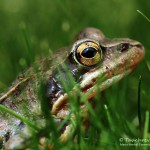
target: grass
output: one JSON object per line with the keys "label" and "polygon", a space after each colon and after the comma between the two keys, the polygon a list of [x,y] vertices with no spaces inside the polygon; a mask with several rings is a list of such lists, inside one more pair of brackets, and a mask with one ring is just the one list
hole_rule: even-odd
{"label": "grass", "polygon": [[143,13],[139,10],[136,11],[141,14],[149,23],[150,21],[150,19]]}
{"label": "grass", "polygon": [[[29,120],[12,111],[8,109],[3,106],[0,106],[0,110],[6,112],[24,122],[28,127],[32,129],[30,131],[32,135],[32,140],[30,137],[25,140],[29,141],[23,146],[27,147],[28,146],[32,149],[40,149],[39,145],[39,141],[42,137],[46,138],[45,143],[44,149],[46,149],[51,145],[55,149],[61,149],[65,150],[72,149],[78,150],[93,149],[99,150],[100,149],[112,149],[110,150],[123,149],[121,148],[128,149],[129,147],[132,149],[139,147],[134,145],[139,144],[145,144],[142,142],[136,142],[137,139],[149,139],[149,111],[146,111],[145,124],[141,121],[141,106],[140,102],[141,100],[140,96],[141,92],[141,78],[139,78],[139,84],[137,84],[137,96],[138,106],[137,113],[135,117],[139,116],[139,123],[129,120],[124,114],[122,105],[125,105],[124,101],[120,105],[117,101],[125,96],[127,92],[126,88],[126,84],[120,86],[124,89],[120,94],[115,94],[110,96],[110,92],[115,92],[120,90],[119,84],[114,85],[104,93],[98,93],[92,101],[96,107],[92,107],[83,94],[79,88],[77,91],[78,95],[74,94],[70,94],[70,88],[66,82],[58,66],[57,67],[58,71],[62,79],[62,83],[66,92],[68,93],[69,104],[70,110],[70,115],[63,121],[58,125],[55,121],[49,110],[49,105],[46,100],[45,102],[46,96],[45,82],[39,74],[37,79],[41,80],[40,87],[37,92],[40,103],[42,114],[44,117],[44,121],[42,118],[41,121],[45,123],[42,127],[38,125],[36,120]],[[67,141],[63,144],[58,140],[59,138],[61,128],[69,122],[74,129],[71,131]],[[71,87],[75,87],[75,83],[69,71],[67,74]],[[89,128],[85,130],[83,127],[84,118],[88,119],[85,122],[89,124]],[[85,109],[81,109],[79,104],[82,102],[86,104]],[[146,150],[148,146],[142,146],[141,149]],[[71,116],[74,115],[76,119],[74,120]],[[97,84],[101,84],[101,80],[97,83]],[[64,65],[64,69],[67,70],[67,69]],[[126,83],[126,80],[121,82]],[[86,114],[88,110],[88,115]],[[37,69],[37,66],[34,68]]]}
{"label": "grass", "polygon": [[[20,119],[30,127],[37,129],[32,132],[32,139],[29,139],[29,144],[32,149],[39,149],[38,143],[40,135],[47,137],[45,150],[49,144],[53,143],[56,150],[60,149],[65,150],[73,149],[88,150],[94,149],[97,150],[101,149],[102,150],[109,149],[113,150],[128,149],[139,149],[148,150],[150,146],[131,146],[131,144],[137,144],[136,139],[150,139],[150,134],[149,113],[150,109],[149,104],[150,100],[149,77],[150,70],[148,69],[149,65],[149,51],[147,51],[145,60],[146,64],[142,63],[138,69],[131,75],[127,77],[104,92],[97,94],[93,100],[96,107],[94,108],[87,103],[87,108],[89,111],[88,121],[89,127],[85,134],[82,123],[83,117],[87,117],[86,116],[79,106],[79,102],[85,102],[86,99],[80,91],[78,96],[74,95],[69,95],[69,99],[71,111],[76,117],[76,121],[68,116],[58,127],[53,119],[53,117],[48,110],[47,105],[48,104],[42,103],[44,96],[43,80],[41,78],[41,87],[38,96],[41,101],[42,114],[45,116],[44,125],[39,127],[38,126],[36,120],[29,120],[7,109],[0,105],[0,110],[11,114],[11,115]],[[147,21],[133,18],[135,14],[130,9],[131,5],[136,6],[130,2],[126,2],[130,7],[124,6],[123,2],[120,7],[110,14],[109,10],[112,10],[106,2],[99,2],[94,5],[95,1],[88,4],[81,1],[81,6],[74,4],[74,6],[68,1],[62,2],[58,0],[57,6],[51,2],[44,3],[40,2],[37,3],[37,8],[46,14],[49,14],[50,18],[46,18],[45,15],[40,14],[34,16],[31,11],[36,12],[36,8],[34,8],[34,3],[30,2],[28,4],[29,11],[24,9],[22,10],[27,20],[23,20],[23,25],[21,21],[19,40],[13,32],[5,32],[1,30],[1,35],[2,39],[1,42],[5,45],[0,47],[2,51],[0,55],[3,61],[0,65],[1,72],[0,73],[1,80],[0,85],[1,91],[6,90],[11,81],[15,78],[16,74],[31,64],[35,59],[36,53],[47,54],[49,47],[48,42],[45,42],[45,36],[51,43],[50,48],[54,49],[69,44],[73,36],[77,31],[85,26],[90,26],[101,27],[111,38],[116,36],[120,37],[126,35],[135,38],[143,43],[147,50],[150,47],[149,42],[149,29],[143,22],[149,22],[149,19],[139,11],[138,11],[143,17],[147,19]],[[74,129],[67,142],[63,144],[58,141],[58,138],[61,127],[68,122],[74,127]],[[14,23],[8,22],[10,13],[6,13],[5,20],[1,21],[3,26],[6,20],[6,28],[12,31],[16,31],[13,25],[18,26]],[[64,21],[68,23],[69,27],[67,31],[57,31],[61,29],[61,25]],[[146,8],[146,3],[141,2],[140,7]],[[84,19],[77,15],[82,12],[85,17]],[[84,8],[91,8],[92,5],[94,7],[93,12]],[[64,81],[65,91],[70,92]],[[6,54],[4,53],[7,49],[13,49]],[[73,87],[74,83],[71,77],[69,77]],[[104,6],[104,10],[99,10],[100,6]],[[12,37],[16,38],[17,42],[15,44]],[[47,3],[50,3],[53,7],[49,8]],[[55,7],[60,10],[60,14],[55,9]],[[138,31],[143,29],[148,29],[141,32]],[[112,5],[110,6],[115,8],[118,6]],[[55,19],[51,18],[55,13]],[[15,15],[19,18],[20,13]],[[33,24],[38,20],[38,24]],[[8,78],[7,74],[12,74]],[[129,15],[124,15],[124,11],[125,12]],[[21,41],[20,37],[24,37]],[[5,67],[10,63],[9,67]],[[137,78],[141,75],[141,79]],[[126,145],[130,143],[130,147]],[[116,25],[119,28],[116,30]],[[150,144],[146,141],[145,144]],[[115,19],[116,13],[118,14]],[[54,13],[50,13],[51,10]]]}

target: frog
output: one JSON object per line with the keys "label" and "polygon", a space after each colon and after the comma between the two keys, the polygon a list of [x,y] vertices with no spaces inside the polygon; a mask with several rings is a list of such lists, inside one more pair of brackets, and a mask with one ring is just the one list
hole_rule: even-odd
{"label": "frog", "polygon": [[[114,84],[122,79],[133,71],[143,59],[145,54],[145,50],[143,45],[139,42],[128,38],[107,38],[101,30],[91,27],[89,27],[82,30],[76,35],[72,44],[65,49],[61,49],[55,53],[47,57],[38,60],[34,63],[36,67],[31,66],[19,75],[15,81],[11,85],[7,92],[2,93],[0,96],[0,105],[4,106],[25,117],[29,118],[36,115],[41,117],[40,104],[38,95],[37,90],[41,85],[40,78],[44,79],[44,88],[46,91],[44,97],[48,105],[48,108],[52,116],[56,122],[60,122],[70,115],[69,100],[69,96],[74,94],[78,96],[79,89],[86,97],[87,101],[92,101],[95,95],[103,91]],[[26,129],[25,123],[18,119],[4,112],[0,112],[0,140],[4,149],[15,149],[19,145],[18,142],[23,141],[19,135],[20,130]],[[61,133],[59,138],[63,142],[67,140],[69,136],[73,129],[73,126],[70,124],[66,124]],[[85,103],[80,106],[83,111],[87,111]],[[64,81],[70,91],[66,91],[64,87]],[[75,84],[72,85],[70,81],[69,75],[71,75],[71,78]],[[101,78],[100,84],[96,84],[100,78]],[[24,113],[26,109],[28,113]],[[40,145],[43,145],[42,141]],[[71,117],[74,118],[73,114]]]}

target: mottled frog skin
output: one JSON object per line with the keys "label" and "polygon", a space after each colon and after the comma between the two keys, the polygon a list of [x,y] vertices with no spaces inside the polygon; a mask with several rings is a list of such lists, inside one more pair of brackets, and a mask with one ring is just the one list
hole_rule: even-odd
{"label": "mottled frog skin", "polygon": [[[66,84],[70,89],[70,93],[75,93],[78,95],[76,89],[80,87],[81,90],[84,94],[88,92],[91,93],[87,95],[87,100],[91,100],[97,93],[104,90],[110,86],[114,83],[119,81],[125,76],[132,72],[144,57],[144,48],[141,43],[135,41],[128,38],[120,38],[112,39],[106,38],[104,34],[98,29],[94,28],[84,28],[76,37],[74,42],[69,47],[65,49],[61,49],[56,53],[41,60],[36,61],[33,66],[28,69],[19,75],[17,79],[13,82],[11,87],[6,92],[1,94],[0,100],[0,104],[31,120],[33,119],[35,120],[41,118],[40,104],[38,99],[39,99],[37,92],[40,85],[40,78],[44,79],[45,83],[46,95],[46,100],[49,104],[49,109],[55,118],[64,119],[69,114],[70,110],[67,104],[68,96],[64,89],[62,81],[62,77]],[[18,119],[6,113],[1,111],[0,114],[0,140],[2,144],[4,149],[15,149],[23,140],[19,141],[18,133],[25,127],[24,123]],[[61,140],[63,141],[67,140],[67,138],[72,129],[68,124],[63,131],[60,136]],[[75,82],[78,86],[71,87],[69,82],[68,71],[71,75]],[[102,81],[102,83],[96,86],[97,81],[101,76],[105,76]]]}

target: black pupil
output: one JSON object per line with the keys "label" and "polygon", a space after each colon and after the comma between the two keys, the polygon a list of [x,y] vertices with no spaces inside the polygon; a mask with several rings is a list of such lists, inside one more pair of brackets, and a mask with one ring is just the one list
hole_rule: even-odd
{"label": "black pupil", "polygon": [[94,57],[96,55],[97,51],[95,48],[91,47],[88,47],[84,49],[81,54],[83,57],[90,58]]}

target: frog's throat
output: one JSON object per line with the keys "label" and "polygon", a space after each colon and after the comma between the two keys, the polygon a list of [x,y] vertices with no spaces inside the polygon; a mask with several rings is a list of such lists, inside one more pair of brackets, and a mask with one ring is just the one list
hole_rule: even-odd
{"label": "frog's throat", "polygon": [[[109,87],[113,84],[117,82],[129,74],[133,71],[133,69],[129,69],[125,71],[112,77],[102,81],[100,84],[95,84],[95,85],[90,87],[89,85],[88,89],[82,89],[81,87],[82,92],[86,94],[84,95],[86,95],[88,100],[89,100],[94,97],[97,93],[104,90]],[[68,94],[66,92],[65,94],[60,96],[54,104],[52,108],[51,112],[53,115],[57,114],[57,113],[60,109],[64,105],[67,103],[68,98]],[[74,88],[69,94],[69,95],[72,94],[76,93],[78,90],[77,88],[79,87],[74,87]]]}

